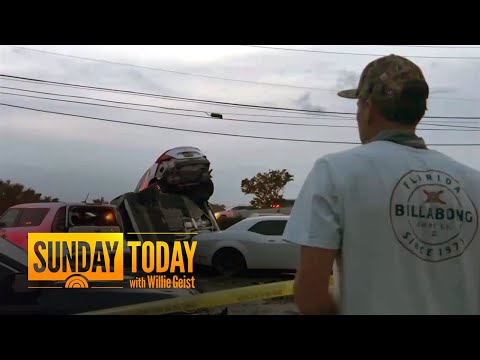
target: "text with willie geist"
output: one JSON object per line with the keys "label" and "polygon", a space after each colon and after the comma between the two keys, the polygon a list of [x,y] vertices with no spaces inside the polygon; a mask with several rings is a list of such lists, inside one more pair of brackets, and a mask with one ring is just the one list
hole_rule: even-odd
{"label": "text with willie geist", "polygon": [[180,276],[174,275],[171,279],[165,275],[148,275],[143,277],[136,277],[135,279],[131,279],[129,282],[131,288],[151,288],[172,289],[170,288],[179,289],[191,289],[195,288],[195,277],[186,275]]}

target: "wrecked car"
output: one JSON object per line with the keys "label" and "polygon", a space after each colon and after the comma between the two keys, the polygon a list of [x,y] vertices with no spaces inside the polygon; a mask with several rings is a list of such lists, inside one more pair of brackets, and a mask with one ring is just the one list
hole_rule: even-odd
{"label": "wrecked car", "polygon": [[157,185],[161,190],[162,193],[176,194],[186,196],[198,204],[208,201],[214,191],[209,160],[198,148],[189,146],[175,147],[161,154],[158,158],[142,176],[134,192],[140,192],[153,185]]}
{"label": "wrecked car", "polygon": [[[159,240],[163,241],[189,239],[196,233],[219,230],[214,213],[208,202],[214,191],[209,159],[197,148],[193,147],[176,147],[163,153],[143,175],[134,191],[119,196],[110,202],[115,205],[122,219],[127,240],[154,241]],[[177,235],[165,235],[159,236],[151,233],[177,233]]]}

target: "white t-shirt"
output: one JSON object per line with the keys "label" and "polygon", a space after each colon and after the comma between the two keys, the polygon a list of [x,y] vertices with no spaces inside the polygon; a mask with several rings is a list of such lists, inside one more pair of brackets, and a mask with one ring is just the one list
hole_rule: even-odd
{"label": "white t-shirt", "polygon": [[480,314],[480,242],[478,228],[478,214],[480,203],[480,173],[434,150],[418,149],[385,141],[376,141],[347,151],[328,155],[316,161],[296,200],[284,233],[286,240],[304,245],[332,249],[340,249],[339,275],[336,279],[341,314]]}

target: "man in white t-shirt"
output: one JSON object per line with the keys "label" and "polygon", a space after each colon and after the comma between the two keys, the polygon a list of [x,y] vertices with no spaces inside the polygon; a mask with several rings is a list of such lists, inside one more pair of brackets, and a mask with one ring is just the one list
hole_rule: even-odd
{"label": "man in white t-shirt", "polygon": [[[341,91],[339,96],[358,99],[357,121],[362,145],[349,150],[324,156],[316,161],[296,200],[284,234],[286,240],[300,244],[302,249],[294,287],[295,302],[302,314],[480,314],[480,243],[478,227],[478,211],[480,204],[480,173],[436,151],[427,148],[424,141],[415,134],[415,128],[426,112],[429,88],[420,68],[401,56],[389,55],[371,62],[363,71],[357,89]],[[329,290],[329,278],[335,262],[334,285],[339,292],[332,296]]]}

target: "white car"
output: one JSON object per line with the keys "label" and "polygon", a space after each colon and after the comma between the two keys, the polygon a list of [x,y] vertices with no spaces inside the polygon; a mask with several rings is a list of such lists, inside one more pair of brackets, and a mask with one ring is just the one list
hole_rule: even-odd
{"label": "white car", "polygon": [[199,234],[191,239],[197,241],[197,246],[194,258],[196,264],[212,267],[218,273],[225,275],[234,275],[248,269],[263,269],[296,270],[300,255],[300,246],[283,240],[283,233],[289,216],[273,215],[247,218],[222,231]]}

